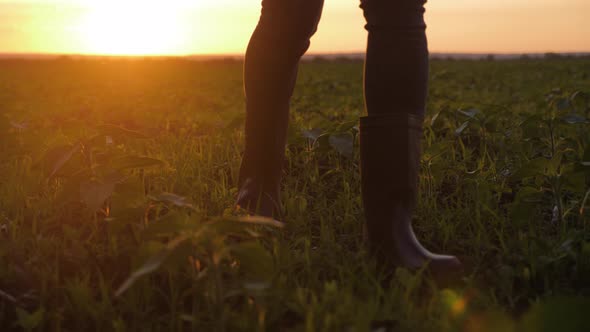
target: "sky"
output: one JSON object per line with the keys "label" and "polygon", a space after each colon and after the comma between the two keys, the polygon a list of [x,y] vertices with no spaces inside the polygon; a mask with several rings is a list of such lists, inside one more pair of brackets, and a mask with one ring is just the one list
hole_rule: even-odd
{"label": "sky", "polygon": [[[18,0],[0,0],[0,53],[102,54],[151,55],[230,54],[243,54],[260,12],[260,0]],[[429,45],[432,52],[489,53],[590,52],[590,0],[431,0],[426,6]],[[358,7],[358,0],[325,0],[326,4],[317,34],[313,38],[309,53],[338,53],[363,52],[367,38],[362,13]]]}

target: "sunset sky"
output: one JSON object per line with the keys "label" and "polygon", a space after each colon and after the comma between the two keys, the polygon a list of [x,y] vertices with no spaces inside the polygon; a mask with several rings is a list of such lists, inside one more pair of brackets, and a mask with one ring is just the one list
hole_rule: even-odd
{"label": "sunset sky", "polygon": [[[242,54],[249,37],[256,24],[260,9],[260,0],[96,0],[0,0],[0,53],[119,54],[169,55],[206,54]],[[434,52],[506,53],[541,52],[590,52],[590,0],[431,0],[426,7],[430,49]],[[326,0],[326,5],[318,33],[313,39],[310,53],[358,52],[364,50],[366,34],[363,28],[364,21],[357,0]]]}

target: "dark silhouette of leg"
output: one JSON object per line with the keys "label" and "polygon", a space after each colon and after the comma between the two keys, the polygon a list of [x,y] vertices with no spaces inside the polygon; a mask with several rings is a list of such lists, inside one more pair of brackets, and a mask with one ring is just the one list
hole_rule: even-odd
{"label": "dark silhouette of leg", "polygon": [[259,215],[280,217],[280,183],[289,115],[289,104],[296,81],[299,60],[309,47],[311,37],[315,32],[322,12],[323,0],[263,0],[260,20],[251,38],[246,54],[244,74],[246,101],[246,145],[239,176],[237,205]]}
{"label": "dark silhouette of leg", "polygon": [[429,64],[427,42],[425,30],[426,26],[423,16],[425,0],[363,0],[361,5],[367,22],[368,37],[364,79],[366,107],[369,115],[397,113],[418,115],[423,116],[425,107],[428,83],[428,68]]}
{"label": "dark silhouette of leg", "polygon": [[420,163],[420,143],[427,90],[428,70],[428,50],[423,17],[424,9],[422,0],[363,0],[361,5],[367,22],[366,28],[369,32],[365,72],[365,100],[368,116],[361,118],[360,127],[362,193],[370,248],[372,253],[384,264],[416,269],[428,264],[429,270],[441,279],[460,274],[462,264],[455,257],[434,254],[425,249],[416,238],[411,225],[413,211],[416,204],[418,179]]}

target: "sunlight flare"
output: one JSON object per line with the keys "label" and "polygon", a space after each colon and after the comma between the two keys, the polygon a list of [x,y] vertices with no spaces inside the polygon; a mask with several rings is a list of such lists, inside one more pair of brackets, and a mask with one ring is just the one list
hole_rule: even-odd
{"label": "sunlight flare", "polygon": [[187,40],[186,29],[183,25],[182,12],[182,7],[171,5],[165,2],[153,2],[141,3],[134,1],[126,1],[114,2],[109,1],[91,5],[82,23],[81,31],[87,53],[115,55],[145,55],[178,54],[182,52]]}

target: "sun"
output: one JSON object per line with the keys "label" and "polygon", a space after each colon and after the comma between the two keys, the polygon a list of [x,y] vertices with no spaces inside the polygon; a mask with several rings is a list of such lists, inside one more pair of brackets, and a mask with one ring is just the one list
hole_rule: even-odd
{"label": "sun", "polygon": [[182,21],[182,8],[171,5],[165,1],[123,1],[96,1],[91,5],[82,21],[80,29],[85,51],[92,54],[117,55],[150,55],[181,54],[187,37]]}

